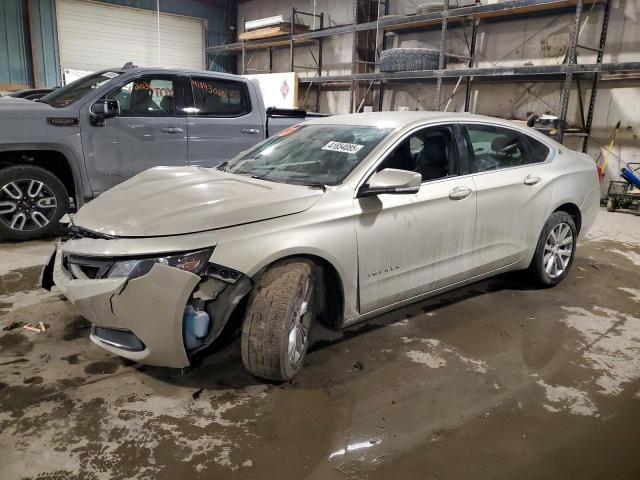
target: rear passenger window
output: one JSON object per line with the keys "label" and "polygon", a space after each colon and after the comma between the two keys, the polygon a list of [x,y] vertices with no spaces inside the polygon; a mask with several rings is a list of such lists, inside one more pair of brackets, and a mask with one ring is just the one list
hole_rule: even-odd
{"label": "rear passenger window", "polygon": [[195,115],[202,116],[231,117],[240,116],[249,113],[251,109],[247,90],[245,85],[241,82],[202,78],[192,78],[191,83],[193,94],[195,111]]}
{"label": "rear passenger window", "polygon": [[523,165],[527,163],[525,150],[526,142],[523,136],[517,131],[505,128],[489,125],[467,125],[466,127],[473,151],[472,168],[473,172],[481,172],[514,167]]}
{"label": "rear passenger window", "polygon": [[540,163],[545,161],[549,154],[550,150],[548,147],[541,142],[527,135],[528,146],[527,151],[527,159],[529,164],[536,163]]}

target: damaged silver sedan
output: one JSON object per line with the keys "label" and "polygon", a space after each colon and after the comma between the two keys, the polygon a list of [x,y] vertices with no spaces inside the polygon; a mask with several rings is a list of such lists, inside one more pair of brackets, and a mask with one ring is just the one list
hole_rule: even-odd
{"label": "damaged silver sedan", "polygon": [[316,321],[338,328],[477,280],[511,270],[527,269],[542,286],[555,286],[569,273],[578,238],[586,233],[597,215],[600,194],[595,163],[587,156],[570,150],[535,131],[501,120],[470,115],[417,112],[385,112],[328,117],[309,121],[280,133],[216,168],[160,167],[143,172],[82,207],[72,220],[71,238],[60,245],[43,273],[43,287],[55,284],[92,324],[91,339],[106,350],[138,362],[169,367],[186,367],[217,338],[233,318],[242,322],[242,359],[247,370],[256,376],[280,381],[292,378],[302,365],[309,342],[309,332]]}

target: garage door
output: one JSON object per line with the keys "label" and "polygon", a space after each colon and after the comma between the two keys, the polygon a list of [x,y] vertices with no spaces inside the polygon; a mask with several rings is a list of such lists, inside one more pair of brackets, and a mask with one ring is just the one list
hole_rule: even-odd
{"label": "garage door", "polygon": [[204,61],[204,19],[160,13],[160,46],[158,50],[157,17],[154,11],[109,5],[102,3],[84,0],[56,0],[59,48],[62,68],[66,70],[92,71],[108,68],[119,67],[129,61],[139,66],[159,66],[202,69]]}

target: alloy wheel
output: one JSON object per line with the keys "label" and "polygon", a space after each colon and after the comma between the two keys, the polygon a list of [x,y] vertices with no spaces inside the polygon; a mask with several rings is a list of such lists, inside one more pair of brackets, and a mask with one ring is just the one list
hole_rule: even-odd
{"label": "alloy wheel", "polygon": [[294,320],[291,325],[288,337],[288,360],[292,368],[296,368],[302,360],[307,347],[311,318],[310,304],[312,293],[311,279],[307,279],[299,299],[299,303],[294,311]]}
{"label": "alloy wheel", "polygon": [[570,261],[574,246],[574,242],[573,233],[570,226],[566,223],[558,223],[550,232],[546,240],[543,255],[543,265],[545,270],[550,277],[555,279],[561,276],[565,271]]}
{"label": "alloy wheel", "polygon": [[57,206],[56,198],[51,188],[39,180],[29,179],[18,179],[10,182],[0,187],[0,221],[12,230],[21,231],[31,231],[40,229],[49,224],[56,214]]}

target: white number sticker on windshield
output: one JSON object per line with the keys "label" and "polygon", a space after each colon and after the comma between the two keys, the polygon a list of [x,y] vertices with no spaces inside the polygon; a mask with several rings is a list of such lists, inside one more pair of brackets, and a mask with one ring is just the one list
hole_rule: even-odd
{"label": "white number sticker on windshield", "polygon": [[363,146],[358,144],[344,143],[332,141],[322,147],[322,150],[334,151],[339,152],[353,154],[357,153]]}

